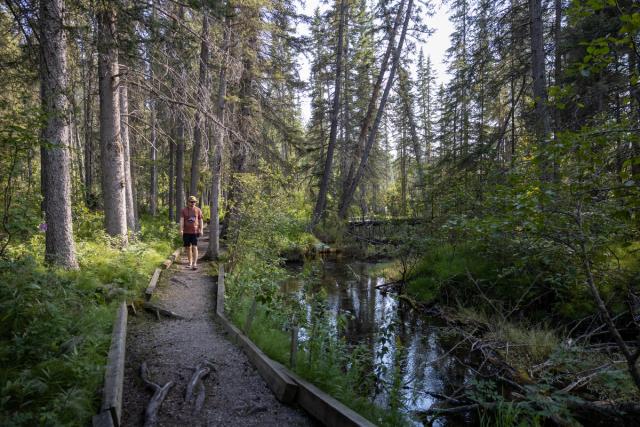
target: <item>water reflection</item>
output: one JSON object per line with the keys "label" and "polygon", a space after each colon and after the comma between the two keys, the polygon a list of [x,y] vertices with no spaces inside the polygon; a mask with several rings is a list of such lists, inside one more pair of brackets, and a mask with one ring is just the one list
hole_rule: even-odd
{"label": "water reflection", "polygon": [[[433,395],[451,396],[472,379],[472,371],[466,367],[468,355],[462,346],[455,348],[458,338],[447,333],[443,324],[436,319],[417,314],[394,296],[380,291],[375,287],[384,283],[384,278],[369,273],[374,264],[358,262],[347,262],[334,257],[315,261],[321,287],[326,291],[327,297],[326,303],[331,314],[331,327],[337,331],[337,317],[342,314],[348,314],[349,319],[341,333],[350,345],[364,344],[368,348],[372,363],[376,368],[377,387],[373,397],[378,404],[388,407],[392,404],[389,390],[396,372],[401,380],[401,398],[404,412],[415,414],[426,410],[439,401]],[[281,285],[283,291],[297,294],[303,299],[302,282],[294,278]],[[442,420],[433,425],[447,426],[468,425],[469,420]],[[290,266],[291,271],[298,273],[302,271],[302,266]],[[312,307],[307,307],[307,315],[311,316]],[[416,425],[420,425],[416,417]]]}

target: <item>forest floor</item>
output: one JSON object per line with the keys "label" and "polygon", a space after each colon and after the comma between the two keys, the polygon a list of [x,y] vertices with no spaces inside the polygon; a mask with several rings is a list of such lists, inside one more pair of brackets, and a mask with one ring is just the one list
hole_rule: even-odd
{"label": "forest floor", "polygon": [[[162,426],[310,426],[315,424],[303,410],[285,405],[277,401],[265,383],[240,349],[228,341],[222,327],[213,320],[215,285],[214,280],[207,272],[209,265],[203,262],[196,271],[187,269],[188,264],[184,253],[163,276],[151,302],[178,314],[185,319],[159,318],[140,309],[136,316],[129,316],[123,400],[123,412],[122,425],[135,426],[144,424],[145,409],[154,392],[144,385],[140,375],[141,364],[146,361],[150,380],[162,386],[171,380],[174,384],[158,411],[158,424]],[[194,404],[185,402],[187,386],[197,367],[204,364],[210,367],[210,372],[202,381],[205,391],[204,406],[196,413]],[[199,243],[200,255],[204,254],[207,243],[203,238]]]}

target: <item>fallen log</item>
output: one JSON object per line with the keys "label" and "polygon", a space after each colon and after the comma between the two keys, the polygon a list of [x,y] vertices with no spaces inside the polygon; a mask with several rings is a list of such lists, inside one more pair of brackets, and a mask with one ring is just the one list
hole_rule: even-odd
{"label": "fallen log", "polygon": [[159,315],[171,318],[178,319],[184,319],[184,317],[176,313],[162,307],[156,305],[149,302],[143,302],[143,308],[148,311],[155,314],[159,319]]}
{"label": "fallen log", "polygon": [[145,412],[145,420],[144,427],[153,427],[157,425],[158,421],[158,412],[162,403],[166,397],[169,391],[175,384],[171,381],[167,382],[163,387],[153,382],[149,378],[149,371],[146,362],[143,362],[140,369],[140,375],[143,381],[148,387],[154,391],[154,393],[147,406]]}

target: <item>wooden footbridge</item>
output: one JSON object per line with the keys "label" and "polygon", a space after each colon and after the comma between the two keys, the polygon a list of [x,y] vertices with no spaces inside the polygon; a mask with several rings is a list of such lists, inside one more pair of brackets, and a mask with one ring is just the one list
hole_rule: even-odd
{"label": "wooden footbridge", "polygon": [[359,219],[353,219],[348,222],[346,235],[355,240],[372,244],[393,244],[396,236],[402,233],[403,229],[406,232],[414,232],[415,229],[428,224],[428,220],[423,218],[411,217],[398,217],[400,218],[378,219],[369,219],[365,218]]}

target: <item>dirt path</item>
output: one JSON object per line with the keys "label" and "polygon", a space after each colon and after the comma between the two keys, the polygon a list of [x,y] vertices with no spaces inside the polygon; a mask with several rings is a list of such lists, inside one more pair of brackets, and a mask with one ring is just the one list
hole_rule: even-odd
{"label": "dirt path", "polygon": [[[310,426],[316,424],[301,410],[284,405],[277,401],[255,369],[251,366],[243,352],[228,341],[222,329],[213,319],[215,288],[213,278],[206,274],[209,266],[203,263],[197,271],[186,270],[187,262],[184,256],[167,272],[163,272],[161,282],[152,301],[185,317],[185,321],[163,318],[159,321],[152,315],[139,312],[137,316],[129,316],[123,403],[123,426],[141,426],[144,421],[144,410],[153,393],[145,387],[139,375],[139,368],[146,360],[151,380],[161,385],[171,380],[175,383],[159,411],[159,426]],[[197,364],[207,361],[214,367],[204,381],[206,393],[204,407],[198,415],[193,413],[194,406],[183,403],[186,388]],[[198,244],[202,255],[207,243],[202,241]]]}

